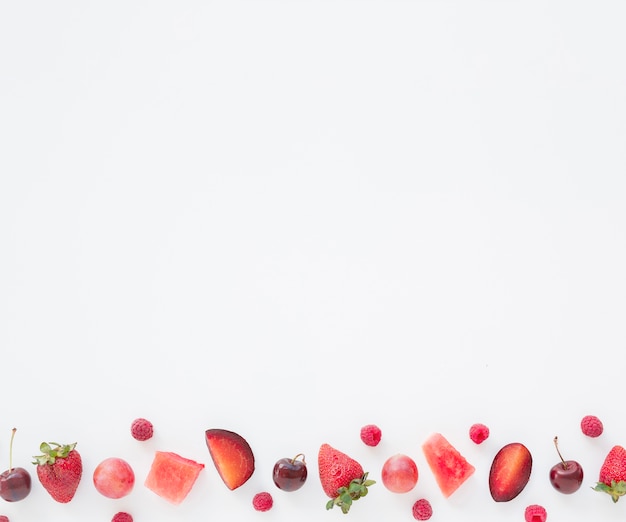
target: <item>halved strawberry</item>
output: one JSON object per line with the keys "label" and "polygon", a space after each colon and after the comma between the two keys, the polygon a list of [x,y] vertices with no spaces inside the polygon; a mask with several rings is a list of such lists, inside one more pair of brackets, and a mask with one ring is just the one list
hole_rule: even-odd
{"label": "halved strawberry", "polygon": [[252,475],[255,469],[255,462],[254,455],[247,441],[240,435],[232,431],[221,429],[210,429],[205,431],[205,437],[206,443],[215,466],[220,476],[225,484],[230,490],[234,490],[244,484]]}

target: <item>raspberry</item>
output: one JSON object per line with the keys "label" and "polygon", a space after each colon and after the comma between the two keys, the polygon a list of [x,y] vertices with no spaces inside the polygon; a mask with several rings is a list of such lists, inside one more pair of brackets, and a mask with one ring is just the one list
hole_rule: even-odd
{"label": "raspberry", "polygon": [[374,447],[378,445],[381,439],[382,435],[381,429],[377,425],[370,424],[362,427],[360,431],[360,437],[364,444],[368,446]]}
{"label": "raspberry", "polygon": [[546,522],[547,517],[547,513],[544,507],[537,505],[530,505],[526,507],[524,516],[526,522]]}
{"label": "raspberry", "polygon": [[0,515],[0,522],[9,522],[9,518],[8,517],[4,515]]}
{"label": "raspberry", "polygon": [[412,509],[413,516],[416,520],[423,521],[430,519],[433,513],[431,503],[427,500],[422,498],[416,501],[413,506]]}
{"label": "raspberry", "polygon": [[581,429],[584,435],[591,437],[596,437],[600,436],[603,432],[603,425],[599,418],[595,416],[591,415],[586,415],[581,421]]}
{"label": "raspberry", "polygon": [[484,441],[489,437],[489,428],[485,425],[480,423],[476,423],[471,426],[469,432],[470,439],[476,444],[480,444]]}
{"label": "raspberry", "polygon": [[270,493],[266,492],[261,492],[254,495],[252,503],[255,510],[263,512],[267,511],[271,509],[273,505],[273,499]]}
{"label": "raspberry", "polygon": [[113,517],[111,522],[133,522],[133,517],[129,514],[125,512],[117,512]]}
{"label": "raspberry", "polygon": [[145,441],[149,439],[153,436],[153,424],[149,421],[143,418],[137,418],[132,422],[131,427],[131,433],[134,438],[139,441]]}

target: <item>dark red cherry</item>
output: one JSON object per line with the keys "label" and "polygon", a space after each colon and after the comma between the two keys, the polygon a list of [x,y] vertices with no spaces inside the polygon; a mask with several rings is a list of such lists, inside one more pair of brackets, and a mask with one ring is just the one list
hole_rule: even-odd
{"label": "dark red cherry", "polygon": [[[293,458],[282,458],[275,463],[273,470],[273,481],[278,488],[285,491],[295,491],[301,488],[304,484],[307,478],[307,467],[304,459],[304,455],[300,454]],[[297,459],[302,456],[302,460]]]}
{"label": "dark red cherry", "polygon": [[9,502],[19,501],[25,498],[31,492],[31,477],[26,469],[19,467],[4,471],[0,476],[0,496],[5,500]]}
{"label": "dark red cherry", "polygon": [[581,466],[577,461],[571,460],[564,460],[558,448],[558,437],[554,437],[554,442],[556,449],[561,461],[553,466],[550,470],[549,477],[550,482],[555,489],[560,492],[566,494],[570,494],[576,492],[581,486],[583,479],[583,470]]}
{"label": "dark red cherry", "polygon": [[13,439],[16,431],[13,427],[10,446],[9,469],[0,474],[0,497],[9,502],[19,501],[25,498],[31,492],[31,477],[28,471],[20,467],[12,467],[12,451]]}

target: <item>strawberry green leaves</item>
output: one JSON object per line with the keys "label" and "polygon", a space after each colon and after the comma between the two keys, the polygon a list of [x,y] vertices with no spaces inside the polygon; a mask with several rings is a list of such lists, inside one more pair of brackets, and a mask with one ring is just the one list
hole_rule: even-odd
{"label": "strawberry green leaves", "polygon": [[592,489],[599,492],[604,492],[610,495],[614,504],[618,501],[620,497],[626,495],[626,481],[621,481],[617,482],[614,480],[612,480],[610,485],[606,484],[602,482],[598,482],[596,486]]}
{"label": "strawberry green leaves", "polygon": [[32,457],[36,460],[32,463],[39,465],[54,464],[57,458],[66,458],[75,447],[76,443],[64,445],[54,442],[48,443],[43,441],[40,446],[40,452],[43,454]]}
{"label": "strawberry green leaves", "polygon": [[326,509],[329,510],[336,506],[341,508],[342,513],[347,514],[353,502],[368,494],[368,487],[375,484],[375,480],[367,480],[368,473],[364,473],[362,477],[357,479],[353,479],[347,487],[342,487],[337,490],[337,496],[327,502]]}

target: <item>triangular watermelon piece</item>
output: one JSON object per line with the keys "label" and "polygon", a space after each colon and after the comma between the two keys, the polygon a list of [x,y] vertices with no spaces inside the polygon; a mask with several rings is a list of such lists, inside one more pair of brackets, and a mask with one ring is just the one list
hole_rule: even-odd
{"label": "triangular watermelon piece", "polygon": [[145,486],[161,497],[173,504],[177,505],[183,501],[194,485],[199,474],[204,467],[204,464],[183,457],[173,452],[168,452],[156,451],[151,468],[145,482]]}
{"label": "triangular watermelon piece", "polygon": [[475,471],[475,467],[468,462],[449,442],[444,436],[439,433],[434,433],[423,443],[422,448],[428,464],[434,475],[437,483],[445,498],[447,498],[459,488]]}

